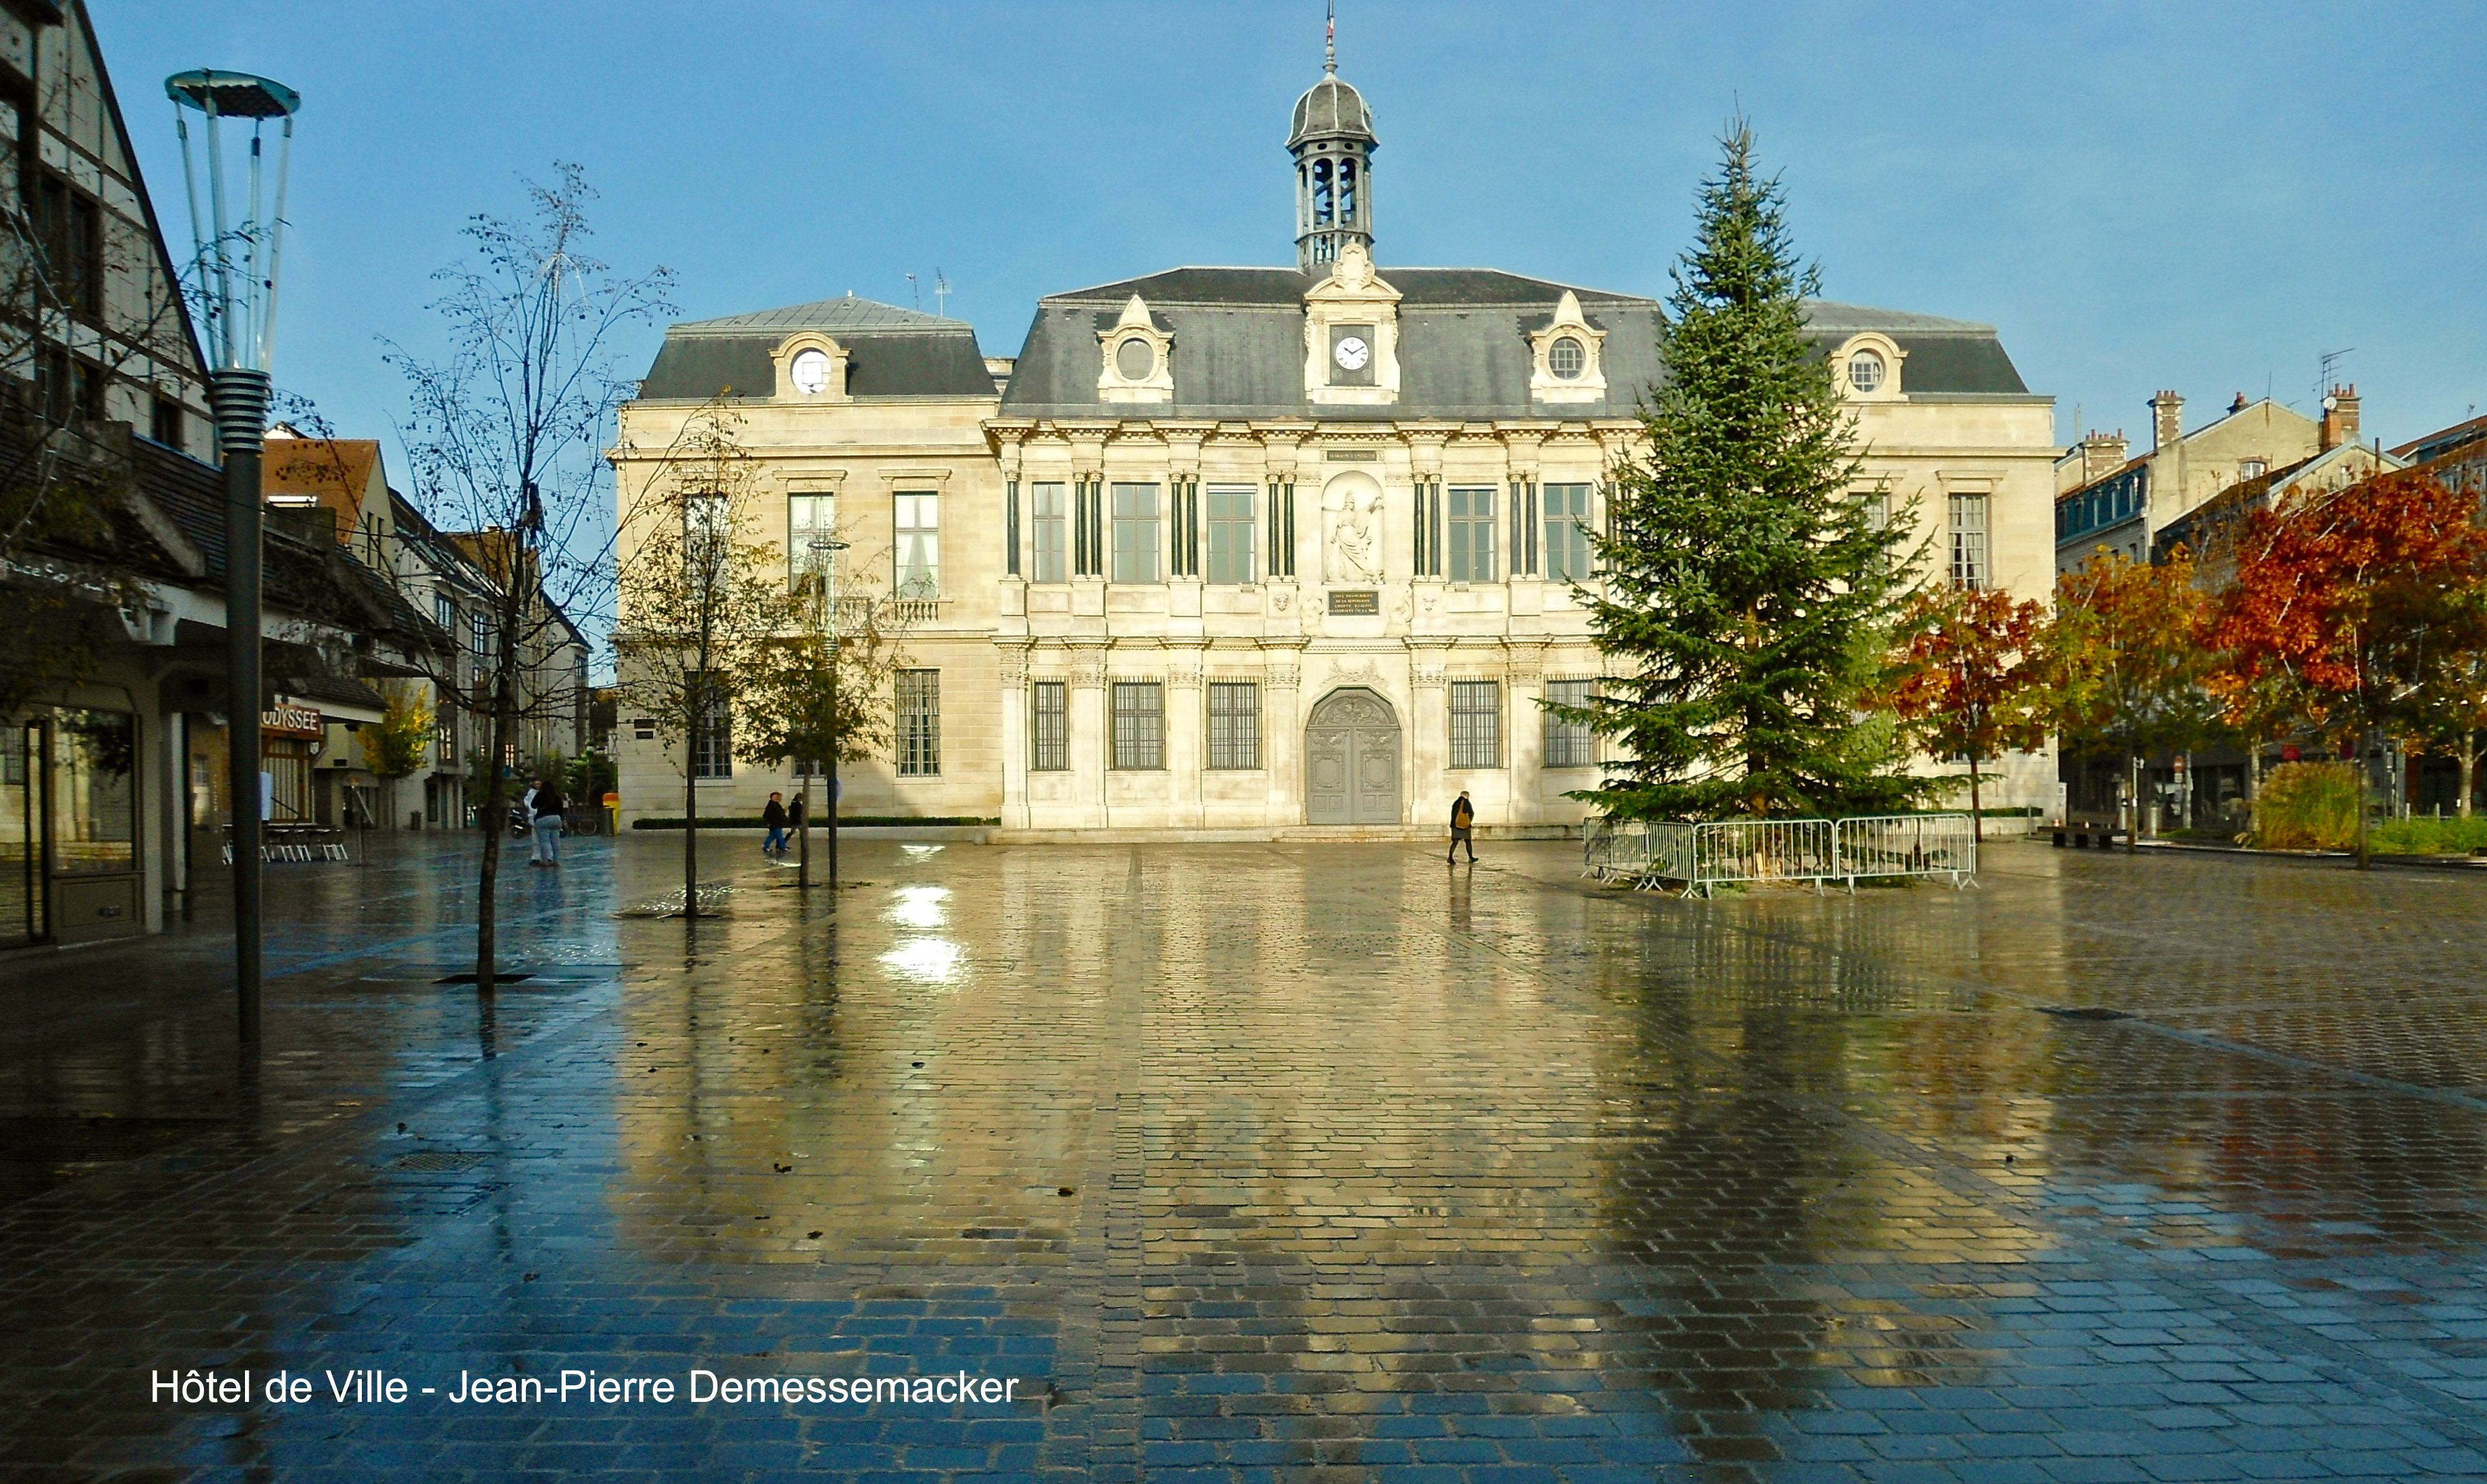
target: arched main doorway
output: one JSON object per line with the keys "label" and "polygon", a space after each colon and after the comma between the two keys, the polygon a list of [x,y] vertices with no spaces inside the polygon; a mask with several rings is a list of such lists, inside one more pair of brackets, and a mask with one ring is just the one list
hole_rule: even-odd
{"label": "arched main doorway", "polygon": [[1316,825],[1400,824],[1399,790],[1401,735],[1394,711],[1385,699],[1368,688],[1353,687],[1333,691],[1315,706],[1307,723],[1305,737],[1307,822]]}

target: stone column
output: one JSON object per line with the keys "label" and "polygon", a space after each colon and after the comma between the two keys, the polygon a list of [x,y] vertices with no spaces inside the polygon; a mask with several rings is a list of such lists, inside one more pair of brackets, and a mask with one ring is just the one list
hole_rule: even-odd
{"label": "stone column", "polygon": [[1003,802],[1000,814],[1005,827],[1031,827],[1028,783],[1029,742],[1027,735],[1028,702],[1026,676],[1031,641],[1022,639],[997,641],[997,666],[1000,684],[1000,737]]}
{"label": "stone column", "polygon": [[1264,819],[1271,826],[1287,827],[1303,824],[1305,807],[1301,751],[1303,719],[1299,690],[1302,643],[1266,644],[1263,674],[1263,759],[1270,789]]}
{"label": "stone column", "polygon": [[1543,772],[1544,714],[1539,703],[1544,691],[1544,640],[1513,639],[1507,644],[1505,714],[1510,728],[1506,756],[1510,798],[1507,819],[1513,826],[1539,823],[1545,818]]}
{"label": "stone column", "polygon": [[1194,645],[1171,645],[1164,682],[1165,762],[1169,770],[1170,799],[1167,824],[1181,827],[1200,827],[1205,825],[1202,775],[1207,765],[1205,702],[1202,687],[1204,649]]}
{"label": "stone column", "polygon": [[1410,823],[1421,826],[1433,823],[1438,816],[1446,821],[1450,795],[1448,791],[1446,659],[1447,641],[1411,642],[1410,658],[1413,714],[1406,719],[1410,742],[1407,785]]}
{"label": "stone column", "polygon": [[1104,640],[1068,640],[1072,655],[1069,705],[1069,747],[1076,827],[1104,827],[1109,821],[1104,797],[1110,723],[1104,688],[1108,648]]}

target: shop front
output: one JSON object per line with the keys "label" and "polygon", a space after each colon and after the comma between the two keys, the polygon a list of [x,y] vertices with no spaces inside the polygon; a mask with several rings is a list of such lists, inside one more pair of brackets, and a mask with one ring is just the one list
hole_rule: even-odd
{"label": "shop front", "polygon": [[45,941],[75,943],[143,932],[137,716],[127,711],[60,706],[0,727],[0,947]]}

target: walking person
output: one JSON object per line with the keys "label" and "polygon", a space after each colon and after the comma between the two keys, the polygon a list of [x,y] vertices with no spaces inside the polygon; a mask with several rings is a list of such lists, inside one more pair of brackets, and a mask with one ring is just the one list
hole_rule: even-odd
{"label": "walking person", "polygon": [[1454,861],[1463,845],[1467,848],[1468,860],[1472,863],[1476,860],[1472,840],[1475,813],[1467,792],[1463,790],[1453,803],[1450,816],[1451,847],[1446,855],[1446,862]]}
{"label": "walking person", "polygon": [[774,857],[782,856],[787,849],[790,816],[785,804],[782,792],[771,792],[760,819],[768,832],[763,844],[764,855]]}
{"label": "walking person", "polygon": [[559,868],[558,844],[563,829],[565,802],[554,784],[547,779],[538,779],[526,797],[531,810],[532,849],[531,867]]}

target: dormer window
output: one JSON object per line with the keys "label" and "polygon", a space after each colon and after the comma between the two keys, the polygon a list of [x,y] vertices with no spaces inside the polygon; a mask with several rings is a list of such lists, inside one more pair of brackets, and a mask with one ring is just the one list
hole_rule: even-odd
{"label": "dormer window", "polygon": [[1874,350],[1866,350],[1858,351],[1851,356],[1848,367],[1848,375],[1851,385],[1858,392],[1871,393],[1881,388],[1886,374],[1886,365],[1882,356]]}
{"label": "dormer window", "polygon": [[1886,402],[1903,401],[1905,351],[1886,334],[1870,331],[1848,337],[1828,347],[1828,359],[1840,395],[1849,399]]}
{"label": "dormer window", "polygon": [[1529,332],[1531,358],[1530,395],[1540,404],[1593,404],[1604,400],[1607,388],[1601,359],[1606,331],[1590,325],[1575,292],[1565,290],[1549,321]]}
{"label": "dormer window", "polygon": [[1164,403],[1172,401],[1173,386],[1170,358],[1173,336],[1158,326],[1154,316],[1139,295],[1132,296],[1115,323],[1098,332],[1101,360],[1098,388],[1102,400],[1122,403]]}
{"label": "dormer window", "polygon": [[795,355],[790,363],[790,377],[796,391],[807,396],[816,396],[826,389],[832,373],[831,361],[825,351],[817,348],[803,350]]}

